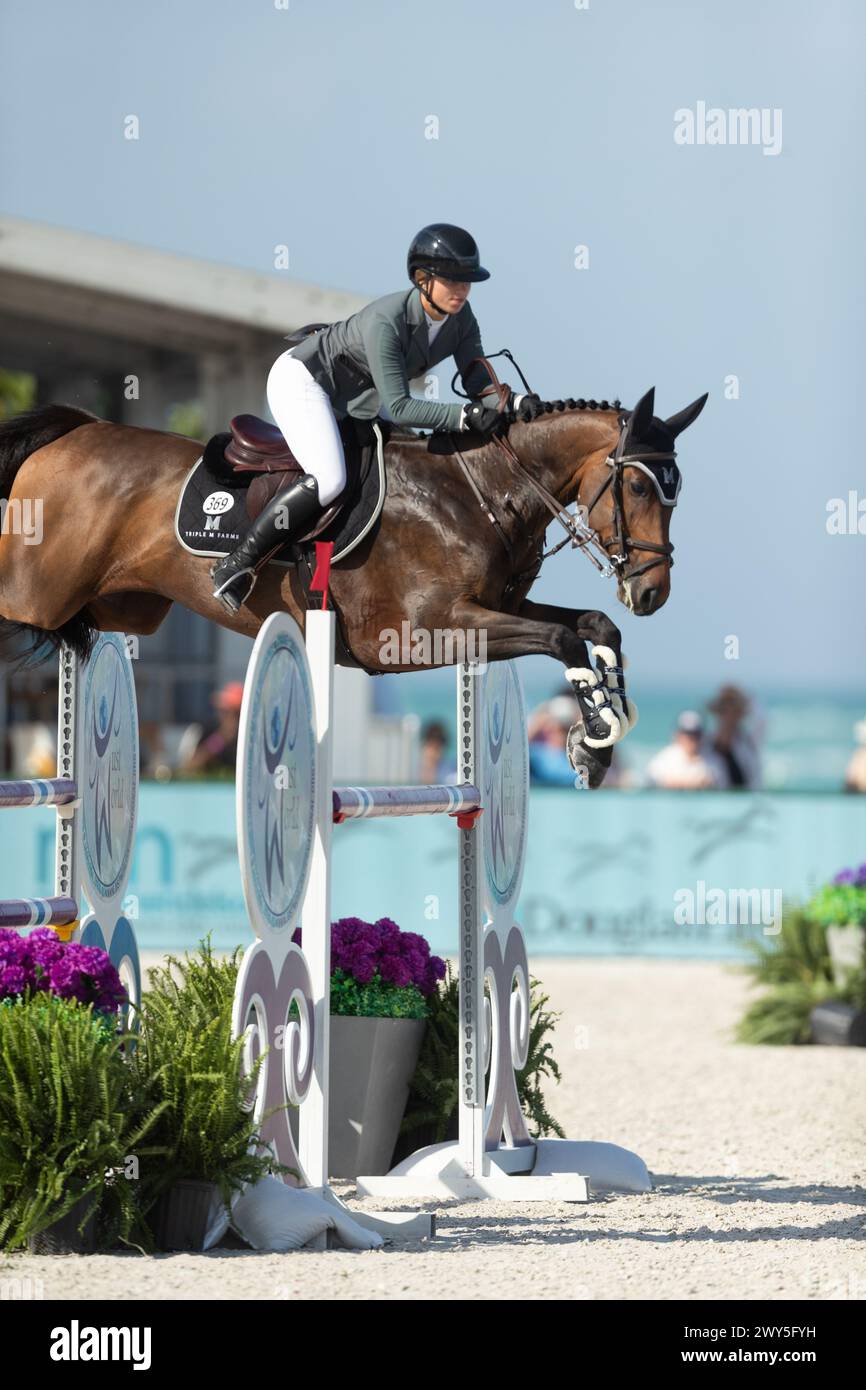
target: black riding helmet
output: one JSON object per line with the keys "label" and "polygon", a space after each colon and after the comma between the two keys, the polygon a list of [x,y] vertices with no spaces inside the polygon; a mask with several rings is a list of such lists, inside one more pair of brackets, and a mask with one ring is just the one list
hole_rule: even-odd
{"label": "black riding helmet", "polygon": [[407,269],[410,280],[414,283],[414,272],[421,269],[441,278],[462,282],[479,282],[489,278],[491,273],[481,266],[477,244],[472,236],[462,228],[450,224],[439,223],[426,226],[413,239],[407,258]]}

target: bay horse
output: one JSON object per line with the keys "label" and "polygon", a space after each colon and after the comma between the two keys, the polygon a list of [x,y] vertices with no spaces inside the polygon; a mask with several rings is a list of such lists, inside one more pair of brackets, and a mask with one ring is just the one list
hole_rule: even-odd
{"label": "bay horse", "polygon": [[[652,390],[629,413],[595,401],[541,401],[535,420],[511,420],[493,439],[471,434],[422,436],[394,429],[385,451],[387,494],[377,526],[331,573],[330,592],[343,642],[356,663],[371,673],[420,669],[418,662],[382,664],[382,632],[402,630],[483,634],[488,661],[542,653],[562,662],[580,700],[582,718],[569,733],[568,754],[585,785],[598,786],[611,760],[611,728],[618,737],[629,711],[622,683],[620,631],[605,613],[530,601],[527,594],[540,569],[545,533],[557,509],[572,541],[593,553],[588,536],[616,581],[618,599],[637,616],[653,614],[670,593],[670,500],[659,487],[659,459],[678,483],[673,441],[700,414],[706,395],[665,421],[654,417]],[[153,634],[175,602],[231,630],[253,637],[271,611],[286,609],[302,627],[310,599],[296,569],[268,565],[241,611],[231,616],[213,596],[209,559],[188,554],[175,538],[174,515],[180,487],[202,451],[198,441],[164,431],[111,423],[70,405],[43,405],[0,424],[0,640],[17,642],[22,632],[32,638],[31,657],[64,641],[85,657],[98,630]],[[41,543],[31,545],[13,521],[25,504],[41,506]],[[578,536],[563,510],[576,501],[587,523]],[[595,650],[595,674],[587,643]]]}

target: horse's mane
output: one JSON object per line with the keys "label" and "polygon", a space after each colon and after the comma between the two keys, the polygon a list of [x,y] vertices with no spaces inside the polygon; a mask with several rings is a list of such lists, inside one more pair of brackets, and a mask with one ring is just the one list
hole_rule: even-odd
{"label": "horse's mane", "polygon": [[[569,398],[545,401],[538,401],[536,414],[541,415],[573,410],[580,411],[588,410],[617,411],[624,415],[632,413],[622,408],[621,402],[617,399],[610,401],[579,398],[580,399]],[[389,437],[396,440],[417,440],[420,436],[415,430],[389,422]],[[447,431],[439,433],[451,433]]]}

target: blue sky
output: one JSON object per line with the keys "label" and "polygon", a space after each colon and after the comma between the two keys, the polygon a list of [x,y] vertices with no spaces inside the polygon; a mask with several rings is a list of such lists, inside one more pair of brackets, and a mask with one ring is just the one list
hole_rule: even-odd
{"label": "blue sky", "polygon": [[[826,503],[866,486],[855,419],[862,367],[864,200],[861,151],[866,7],[851,0],[701,3],[594,0],[582,11],[570,0],[405,6],[385,0],[290,0],[286,10],[267,0],[186,0],[151,3],[43,0],[0,12],[0,206],[4,212],[270,272],[276,243],[289,244],[291,276],[375,296],[402,287],[406,242],[428,220],[452,220],[471,228],[494,275],[472,293],[488,351],[509,345],[541,395],[619,396],[628,405],[655,383],[658,413],[669,414],[709,389],[705,414],[680,441],[684,485],[672,532],[677,549],[672,598],[651,620],[628,616],[586,561],[563,554],[550,563],[534,593],[544,599],[611,610],[624,631],[624,648],[647,681],[728,680],[778,689],[815,680],[852,688],[863,681],[866,639],[860,614],[866,535],[827,535]],[[782,149],[773,156],[754,145],[677,145],[673,113],[701,103],[782,111]],[[140,140],[122,138],[129,113],[140,119]],[[589,247],[589,269],[573,268],[576,245]],[[729,634],[739,638],[739,660],[724,659]],[[739,399],[724,399],[728,377],[738,378]],[[438,119],[438,140],[424,138],[428,116]]]}

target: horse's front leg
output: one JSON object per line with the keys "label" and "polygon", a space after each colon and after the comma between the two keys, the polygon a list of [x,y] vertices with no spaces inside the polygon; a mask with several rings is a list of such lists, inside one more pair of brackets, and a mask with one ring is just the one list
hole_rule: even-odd
{"label": "horse's front leg", "polygon": [[483,634],[485,658],[490,661],[506,660],[530,654],[547,655],[562,663],[567,672],[584,672],[586,677],[574,682],[582,720],[569,731],[567,750],[572,765],[591,788],[600,785],[610,764],[612,744],[615,740],[605,705],[590,694],[591,678],[595,678],[585,640],[597,645],[596,636],[611,635],[609,628],[602,629],[591,621],[584,629],[574,611],[552,608],[548,610],[554,617],[537,616],[524,610],[538,609],[544,615],[544,606],[527,604],[516,614],[498,612],[467,602],[456,605],[451,615],[450,627]]}
{"label": "horse's front leg", "polygon": [[[573,729],[569,744],[569,755],[575,767],[583,760],[578,750],[584,746],[595,749],[611,746],[625,735],[637,721],[637,706],[626,694],[620,631],[610,618],[599,610],[578,610],[527,601],[521,605],[519,613],[534,620],[567,626],[589,647],[591,658],[567,669],[566,674],[574,689],[584,715],[585,732],[581,739]],[[599,731],[599,721],[608,727]]]}

